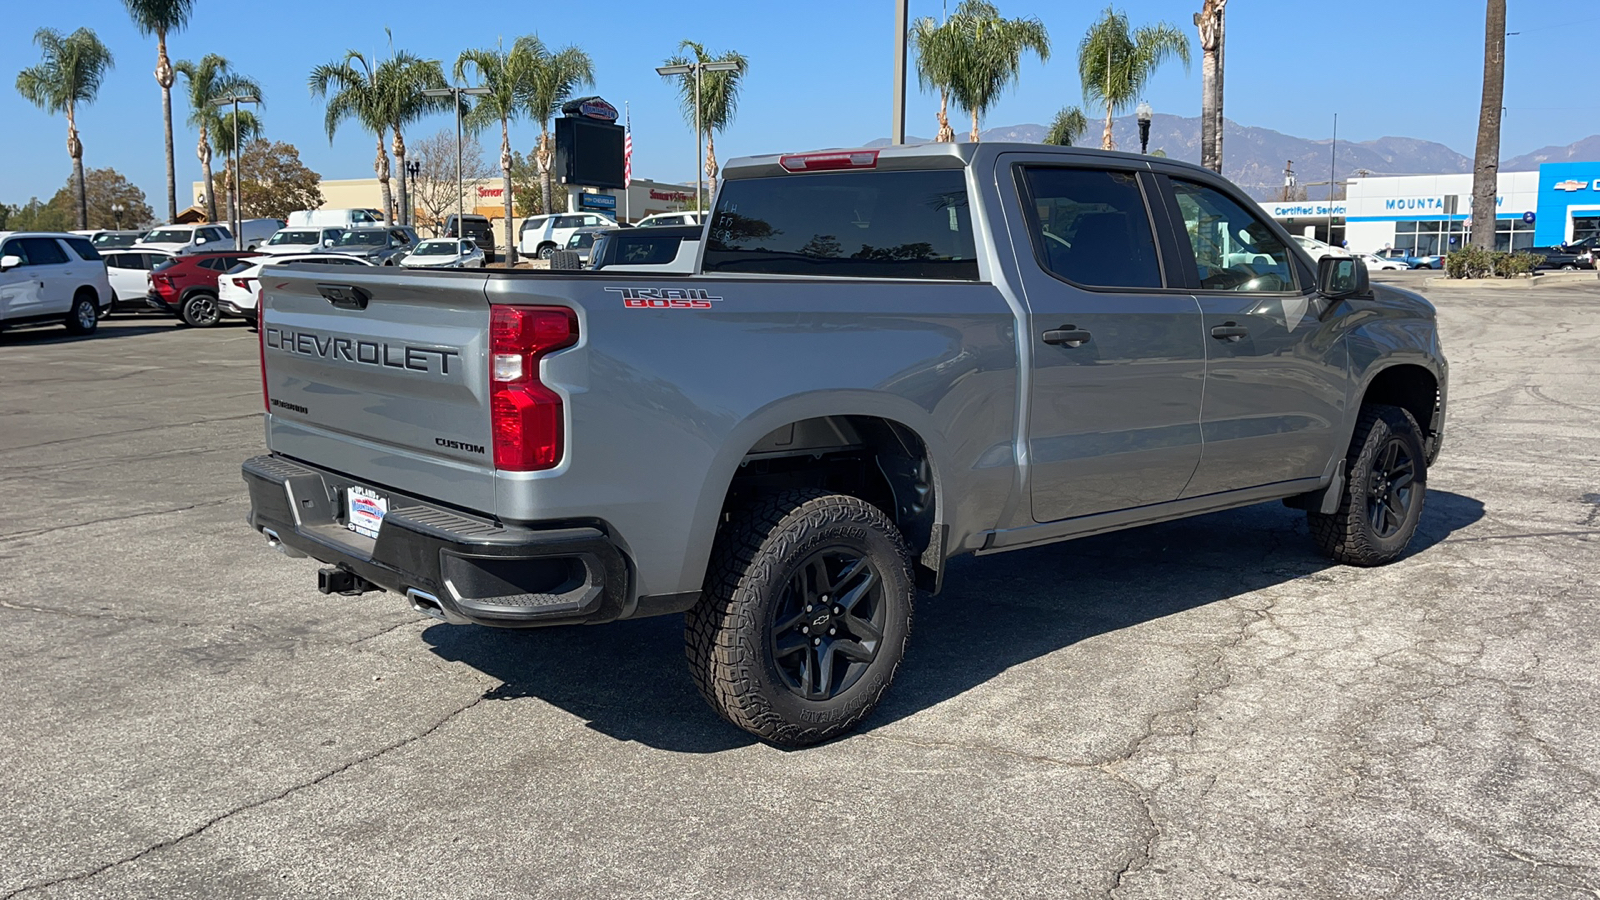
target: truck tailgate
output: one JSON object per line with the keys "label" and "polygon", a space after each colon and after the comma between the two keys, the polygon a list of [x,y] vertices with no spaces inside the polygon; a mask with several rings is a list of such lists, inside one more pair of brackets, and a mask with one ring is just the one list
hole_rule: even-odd
{"label": "truck tailgate", "polygon": [[484,293],[485,276],[467,273],[396,272],[375,268],[321,266],[269,268],[262,273],[261,332],[268,411],[267,438],[273,451],[371,483],[493,515],[495,500],[487,369],[488,304]]}

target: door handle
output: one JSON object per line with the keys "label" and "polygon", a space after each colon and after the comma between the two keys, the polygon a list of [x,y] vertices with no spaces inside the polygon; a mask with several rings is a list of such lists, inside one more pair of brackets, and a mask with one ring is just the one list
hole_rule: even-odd
{"label": "door handle", "polygon": [[1240,326],[1231,321],[1219,326],[1213,327],[1210,332],[1212,337],[1229,342],[1238,342],[1249,335],[1248,328]]}
{"label": "door handle", "polygon": [[1074,348],[1082,345],[1092,339],[1089,331],[1076,329],[1071,325],[1067,325],[1060,329],[1046,331],[1042,336],[1043,342],[1053,345],[1063,345]]}

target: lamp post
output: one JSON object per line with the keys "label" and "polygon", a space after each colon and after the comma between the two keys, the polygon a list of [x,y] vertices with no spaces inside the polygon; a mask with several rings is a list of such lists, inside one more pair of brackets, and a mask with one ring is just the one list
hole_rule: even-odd
{"label": "lamp post", "polygon": [[458,211],[454,237],[459,241],[463,234],[464,206],[464,186],[462,170],[462,95],[477,96],[491,94],[491,89],[484,87],[471,88],[463,87],[426,89],[421,92],[424,96],[435,97],[452,97],[456,115],[457,141]]}
{"label": "lamp post", "polygon": [[114,202],[111,206],[111,210],[113,214],[115,222],[115,226],[117,230],[121,230],[122,216],[126,208],[121,202]]}
{"label": "lamp post", "polygon": [[[416,202],[414,199],[416,187],[415,181],[421,170],[421,161],[412,160],[405,163],[405,171],[402,177],[409,177],[409,185],[407,193],[408,201],[413,208]],[[414,209],[407,208],[404,212],[404,225],[414,225],[413,218]]]}
{"label": "lamp post", "polygon": [[1141,154],[1147,154],[1153,111],[1151,107],[1146,101],[1141,101],[1137,108],[1136,113],[1140,137]]}
{"label": "lamp post", "polygon": [[253,95],[229,95],[213,99],[211,105],[219,107],[231,105],[233,118],[231,138],[232,164],[232,201],[229,212],[229,223],[234,239],[236,250],[243,250],[243,241],[241,233],[242,205],[240,195],[240,174],[239,170],[240,140],[239,103],[260,104],[259,98]]}
{"label": "lamp post", "polygon": [[735,71],[740,67],[736,61],[713,61],[703,62],[698,60],[690,63],[657,67],[657,73],[663,76],[686,75],[692,74],[694,78],[696,158],[696,213],[703,216],[702,194],[703,174],[701,106],[701,71]]}

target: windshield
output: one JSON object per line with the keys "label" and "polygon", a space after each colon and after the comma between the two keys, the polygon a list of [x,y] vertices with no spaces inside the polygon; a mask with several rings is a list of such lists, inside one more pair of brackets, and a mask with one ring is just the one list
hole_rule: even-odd
{"label": "windshield", "polygon": [[193,232],[188,229],[157,229],[145,236],[144,243],[188,243],[192,240]]}
{"label": "windshield", "polygon": [[279,230],[268,241],[268,246],[281,245],[313,245],[319,242],[319,232],[314,230]]}
{"label": "windshield", "polygon": [[370,230],[346,231],[338,240],[338,246],[344,247],[355,246],[386,246],[386,232]]}
{"label": "windshield", "polygon": [[457,242],[453,241],[425,241],[415,251],[416,255],[429,256],[454,256],[460,253]]}
{"label": "windshield", "polygon": [[138,241],[139,235],[136,231],[126,233],[104,233],[95,235],[92,241],[96,248],[107,249],[131,246]]}

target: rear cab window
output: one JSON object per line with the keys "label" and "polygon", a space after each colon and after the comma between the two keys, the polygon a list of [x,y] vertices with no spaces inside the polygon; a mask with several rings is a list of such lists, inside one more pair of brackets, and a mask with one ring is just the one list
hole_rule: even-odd
{"label": "rear cab window", "polygon": [[882,278],[977,281],[979,272],[964,168],[930,170],[811,173],[729,180],[722,186],[707,238],[702,271],[729,274],[772,274],[851,278]]}

